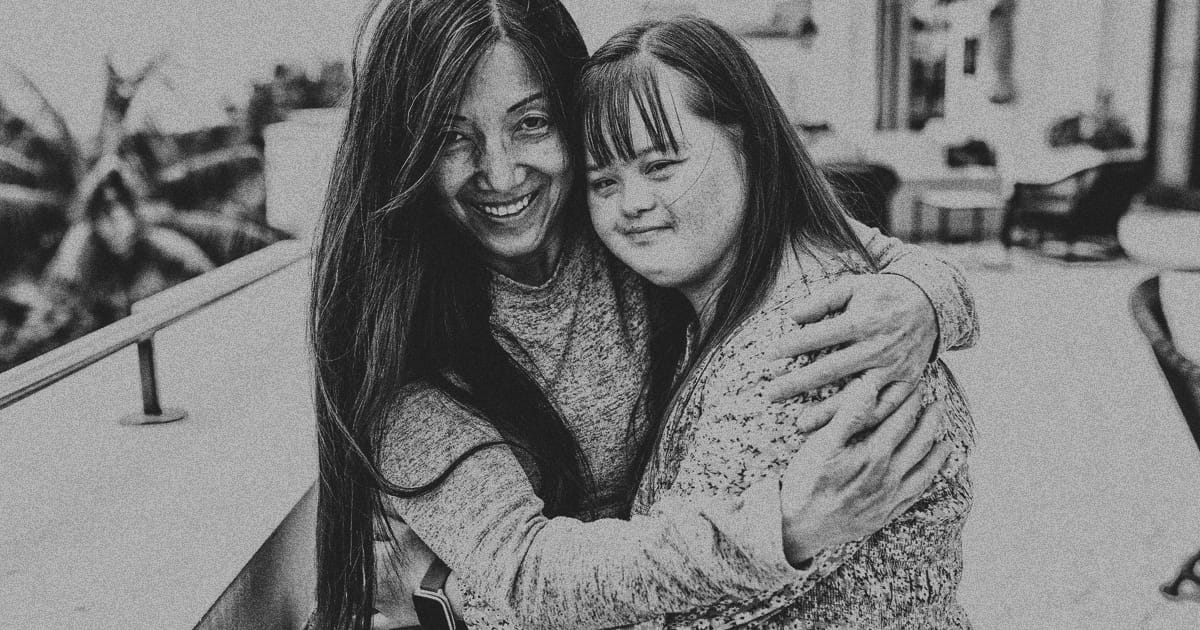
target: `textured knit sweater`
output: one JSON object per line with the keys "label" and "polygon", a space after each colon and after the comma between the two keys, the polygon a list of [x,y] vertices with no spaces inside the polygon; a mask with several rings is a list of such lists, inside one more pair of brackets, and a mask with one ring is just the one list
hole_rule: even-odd
{"label": "textured knit sweater", "polygon": [[[951,459],[913,507],[868,538],[817,553],[812,571],[749,599],[730,595],[715,605],[666,618],[667,627],[712,630],[732,627],[877,630],[962,629],[971,627],[955,596],[962,569],[961,531],[972,500],[965,464],[966,453],[973,441],[974,425],[963,396],[946,366],[939,360],[929,365],[923,378],[924,405],[940,400],[944,405],[940,437],[953,445]],[[666,515],[685,505],[732,496],[765,479],[777,480],[814,427],[796,423],[805,407],[835,394],[845,383],[837,383],[781,404],[770,404],[757,387],[771,372],[769,356],[775,340],[798,326],[789,316],[789,309],[811,292],[852,271],[837,258],[820,252],[799,257],[797,263],[785,267],[764,304],[718,345],[703,355],[685,378],[662,427],[661,436],[635,498],[633,514]],[[804,366],[821,353],[788,359],[788,367]]]}
{"label": "textured knit sweater", "polygon": [[[493,284],[492,324],[501,343],[539,379],[579,442],[596,484],[596,494],[578,515],[548,519],[526,473],[509,448],[489,448],[472,455],[433,491],[413,499],[386,498],[392,508],[455,571],[468,594],[466,616],[471,627],[579,628],[616,626],[709,605],[728,595],[743,598],[774,590],[805,575],[789,566],[783,554],[778,483],[771,481],[751,485],[739,495],[677,507],[668,514],[636,517],[628,521],[613,519],[639,471],[631,471],[633,447],[645,437],[645,421],[635,413],[645,366],[645,314],[640,282],[628,271],[611,264],[594,239],[581,239],[566,250],[553,276],[542,286],[528,287],[497,275]],[[430,480],[470,446],[499,437],[491,426],[423,382],[407,385],[391,416],[382,454],[384,471],[393,482],[411,486]],[[860,237],[887,271],[907,276],[925,291],[937,311],[941,350],[971,345],[978,333],[973,304],[960,272],[924,251],[860,226]]]}

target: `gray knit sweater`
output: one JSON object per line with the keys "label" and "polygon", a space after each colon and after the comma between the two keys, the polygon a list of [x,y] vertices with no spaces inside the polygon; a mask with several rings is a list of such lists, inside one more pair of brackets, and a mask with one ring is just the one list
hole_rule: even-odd
{"label": "gray knit sweater", "polygon": [[[973,498],[965,465],[967,453],[974,440],[974,424],[965,399],[943,361],[930,363],[923,377],[924,404],[943,402],[941,439],[953,445],[951,459],[914,506],[872,536],[817,553],[811,571],[752,597],[728,596],[713,605],[666,617],[666,626],[673,629],[720,630],[725,628],[883,630],[967,630],[971,627],[956,597],[962,570],[961,532]],[[700,357],[683,382],[662,427],[657,448],[642,479],[633,507],[633,514],[668,515],[681,505],[733,496],[764,479],[777,480],[814,428],[797,422],[805,408],[836,393],[845,383],[835,383],[782,404],[771,404],[757,387],[773,370],[769,357],[775,340],[796,326],[788,311],[810,293],[853,271],[839,258],[820,251],[798,255],[798,263],[785,266],[765,302],[718,345]],[[820,352],[782,362],[792,369],[811,362]]]}
{"label": "gray knit sweater", "polygon": [[[612,268],[596,241],[584,238],[565,252],[555,273],[543,286],[528,287],[497,275],[493,284],[493,324],[503,345],[539,379],[578,439],[596,484],[596,494],[578,515],[548,519],[524,469],[507,447],[488,448],[470,457],[433,491],[414,499],[387,498],[391,506],[456,573],[468,594],[466,617],[471,627],[585,628],[621,625],[705,606],[727,597],[747,598],[803,577],[783,556],[778,482],[770,480],[748,486],[740,495],[680,506],[669,514],[635,517],[628,521],[612,519],[639,472],[631,470],[633,447],[644,438],[645,420],[634,413],[645,367],[645,304],[636,279],[626,270]],[[382,455],[385,474],[395,483],[413,486],[429,480],[460,453],[481,442],[497,439],[497,433],[485,422],[424,383],[407,386],[391,417]],[[978,334],[974,306],[960,271],[924,251],[858,225],[860,237],[888,272],[906,276],[927,292],[937,312],[942,350],[971,345]]]}

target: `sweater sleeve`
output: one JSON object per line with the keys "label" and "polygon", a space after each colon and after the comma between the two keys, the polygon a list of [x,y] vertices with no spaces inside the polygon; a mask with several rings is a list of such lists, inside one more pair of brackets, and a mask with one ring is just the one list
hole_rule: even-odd
{"label": "sweater sleeve", "polygon": [[[415,498],[387,497],[388,504],[457,575],[470,593],[511,616],[518,628],[599,628],[634,623],[676,611],[695,609],[730,595],[743,597],[780,588],[806,573],[792,568],[783,556],[779,486],[774,480],[750,487],[739,496],[719,501],[698,502],[668,514],[624,520],[608,519],[586,522],[567,517],[547,518],[524,470],[510,448],[501,446],[483,449],[466,459],[434,490]],[[433,390],[409,396],[401,411],[392,418],[382,457],[384,474],[395,483],[412,487],[433,478],[456,455],[479,443],[497,439],[493,429]]]}
{"label": "sweater sleeve", "polygon": [[885,236],[879,231],[850,218],[855,234],[878,262],[883,273],[901,276],[914,283],[928,298],[936,314],[939,335],[933,358],[941,351],[969,348],[977,342],[979,335],[979,323],[973,298],[963,273],[956,265],[919,246],[905,243],[897,238]]}

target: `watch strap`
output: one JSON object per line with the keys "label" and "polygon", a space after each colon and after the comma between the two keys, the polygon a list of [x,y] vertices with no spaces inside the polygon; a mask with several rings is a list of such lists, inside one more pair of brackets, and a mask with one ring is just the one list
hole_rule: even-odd
{"label": "watch strap", "polygon": [[443,592],[451,570],[440,558],[435,557],[432,563],[427,570],[420,584],[420,589],[435,592]]}

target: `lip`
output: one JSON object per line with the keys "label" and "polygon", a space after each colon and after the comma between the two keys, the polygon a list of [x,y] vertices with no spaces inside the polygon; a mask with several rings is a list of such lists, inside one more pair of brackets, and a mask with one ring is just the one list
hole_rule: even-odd
{"label": "lip", "polygon": [[[459,200],[463,205],[467,207],[477,216],[494,222],[505,223],[516,221],[529,214],[531,210],[537,206],[542,199],[542,189],[539,187],[529,192],[518,195],[508,195],[502,198],[486,198],[476,197]],[[480,206],[490,206],[495,207],[509,205],[522,202],[524,200],[525,206],[512,214],[502,215],[492,214]]]}
{"label": "lip", "polygon": [[636,236],[648,234],[671,229],[671,226],[667,225],[655,225],[651,226],[632,226],[619,228],[620,232],[627,236]]}

